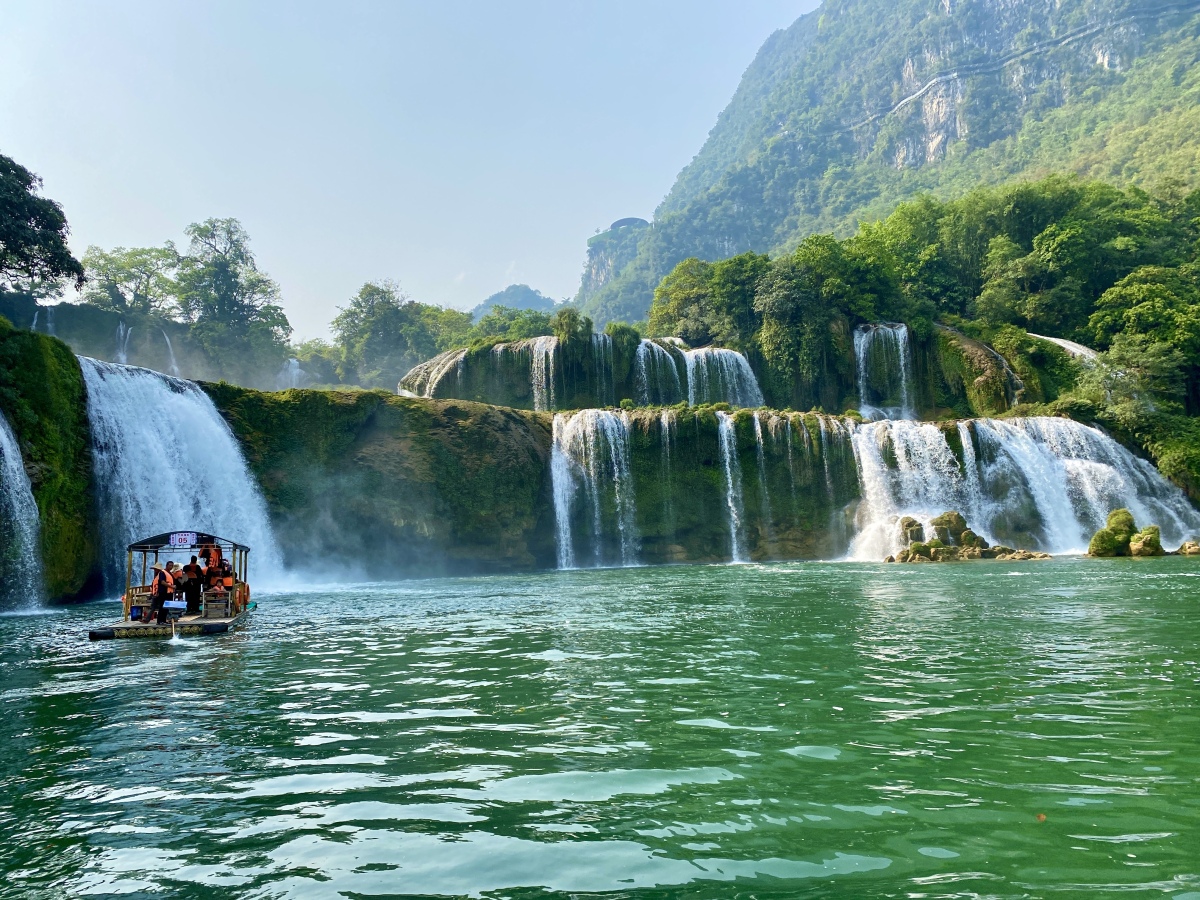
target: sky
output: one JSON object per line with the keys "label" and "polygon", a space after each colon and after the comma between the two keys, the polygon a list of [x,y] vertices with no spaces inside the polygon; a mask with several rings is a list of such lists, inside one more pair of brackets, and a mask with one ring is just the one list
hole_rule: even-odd
{"label": "sky", "polygon": [[70,222],[72,248],[183,244],[186,225],[211,217],[237,217],[247,229],[260,267],[278,281],[296,340],[327,336],[329,321],[366,280],[393,279],[415,300],[467,309],[511,283],[526,283],[557,299],[573,296],[578,286],[588,237],[625,215],[650,218],[679,171],[695,155],[763,41],[817,5],[817,0],[550,0],[385,2],[77,2],[0,0],[0,150],[44,178],[43,194],[61,203]]}

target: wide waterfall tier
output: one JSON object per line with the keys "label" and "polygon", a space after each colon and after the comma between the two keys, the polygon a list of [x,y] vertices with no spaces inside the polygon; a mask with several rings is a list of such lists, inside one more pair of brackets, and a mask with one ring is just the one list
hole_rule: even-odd
{"label": "wide waterfall tier", "polygon": [[633,565],[638,562],[638,540],[635,497],[630,458],[630,419],[628,415],[593,409],[571,415],[555,415],[553,429],[552,474],[558,561],[559,568],[568,569],[584,566]]}
{"label": "wide waterfall tier", "polygon": [[110,590],[124,582],[126,544],[148,535],[183,529],[210,532],[251,546],[251,576],[267,581],[279,578],[283,561],[269,522],[265,502],[246,465],[235,438],[207,395],[196,384],[148,370],[80,357],[85,381],[106,582]]}
{"label": "wide waterfall tier", "polygon": [[643,339],[639,344],[634,363],[635,403],[640,406],[672,406],[688,400],[688,371],[684,350],[670,342]]}
{"label": "wide waterfall tier", "polygon": [[917,419],[915,404],[916,395],[913,360],[909,329],[905,324],[884,323],[859,326],[854,333],[854,346],[860,413],[867,419]]}
{"label": "wide waterfall tier", "polygon": [[962,512],[972,529],[990,542],[1060,554],[1085,551],[1090,536],[1103,525],[1110,510],[1128,507],[1138,523],[1160,525],[1164,545],[1176,546],[1200,532],[1200,515],[1178,488],[1166,481],[1150,463],[1138,458],[1101,431],[1066,419],[1042,417],[962,421],[949,429],[925,423],[902,421],[865,424],[854,429],[853,444],[863,496],[857,519],[859,529],[850,554],[854,559],[879,560],[900,550],[899,517],[910,516],[926,523],[947,509]]}
{"label": "wide waterfall tier", "polygon": [[558,562],[565,568],[671,562],[842,557],[846,552],[858,485],[850,439],[852,424],[834,417],[741,410],[733,413],[703,409],[641,409],[619,412],[592,410],[555,416],[552,464]]}
{"label": "wide waterfall tier", "polygon": [[44,598],[44,582],[41,558],[40,521],[38,509],[16,437],[4,416],[0,413],[0,608],[6,608],[38,605]]}

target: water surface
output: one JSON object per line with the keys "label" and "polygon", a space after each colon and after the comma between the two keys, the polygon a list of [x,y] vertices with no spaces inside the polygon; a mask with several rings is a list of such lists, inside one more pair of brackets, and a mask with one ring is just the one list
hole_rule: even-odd
{"label": "water surface", "polygon": [[911,567],[841,564],[657,568],[359,586],[261,598],[249,628],[231,636],[170,642],[86,642],[86,629],[114,618],[114,603],[0,619],[0,869],[7,898],[80,896],[305,898],[398,896],[707,898],[822,897],[1200,897],[1200,564],[1184,560],[1064,561]]}

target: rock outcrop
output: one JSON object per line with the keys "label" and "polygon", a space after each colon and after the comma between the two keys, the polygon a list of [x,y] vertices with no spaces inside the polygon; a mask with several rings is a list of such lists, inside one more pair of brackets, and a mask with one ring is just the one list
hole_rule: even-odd
{"label": "rock outcrop", "polygon": [[994,547],[970,529],[964,517],[958,511],[947,511],[931,520],[930,525],[934,538],[924,541],[925,529],[915,518],[903,517],[898,524],[906,547],[898,555],[886,557],[885,562],[915,563],[963,561],[985,559],[1008,561],[1019,561],[1051,558],[1049,554],[998,545]]}

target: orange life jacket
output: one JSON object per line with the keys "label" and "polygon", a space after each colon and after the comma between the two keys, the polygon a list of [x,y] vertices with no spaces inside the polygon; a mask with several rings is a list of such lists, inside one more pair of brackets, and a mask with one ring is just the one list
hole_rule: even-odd
{"label": "orange life jacket", "polygon": [[157,590],[165,590],[166,593],[173,593],[174,589],[174,579],[172,575],[164,569],[156,570],[156,573],[151,587]]}

